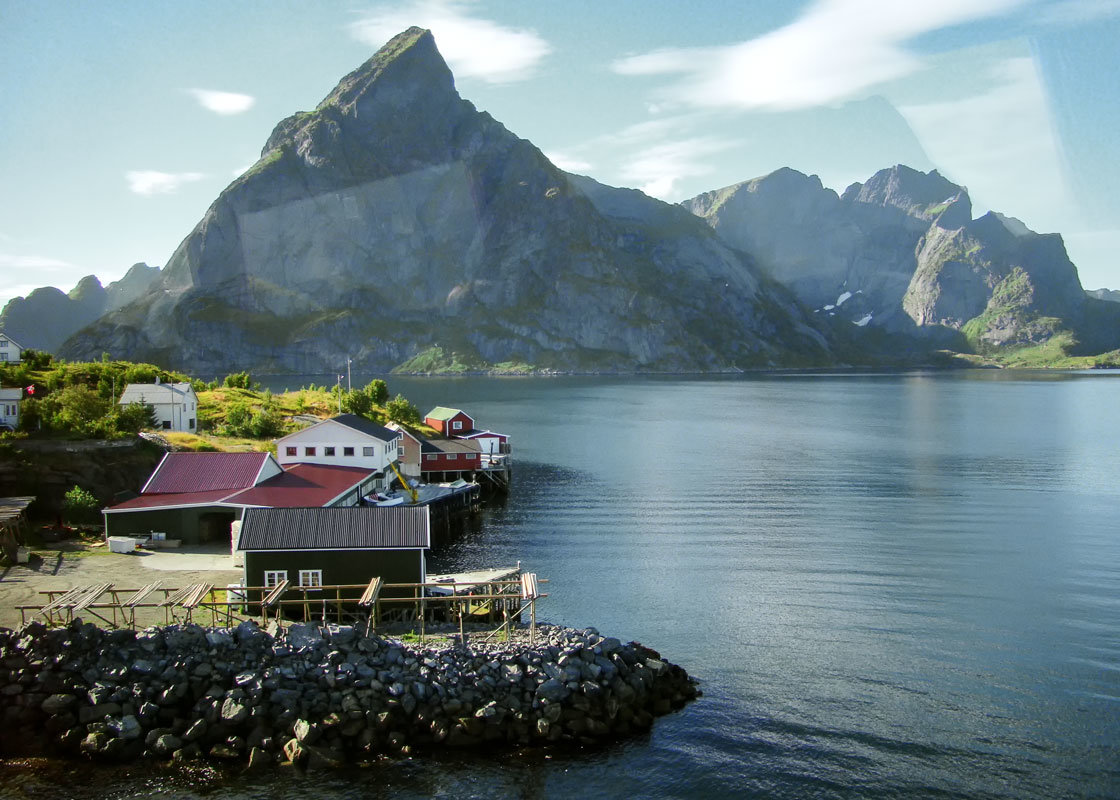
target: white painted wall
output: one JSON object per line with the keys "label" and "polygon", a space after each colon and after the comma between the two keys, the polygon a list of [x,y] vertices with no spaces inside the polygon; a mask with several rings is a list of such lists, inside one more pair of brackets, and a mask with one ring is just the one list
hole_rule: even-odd
{"label": "white painted wall", "polygon": [[[386,443],[329,419],[277,440],[277,459],[283,465],[295,463],[310,463],[358,467],[381,471],[387,470],[389,463],[397,458],[397,442]],[[353,455],[345,455],[345,447],[353,447]],[[334,448],[334,455],[328,455],[328,448]],[[289,453],[289,448],[294,448],[295,453]]]}

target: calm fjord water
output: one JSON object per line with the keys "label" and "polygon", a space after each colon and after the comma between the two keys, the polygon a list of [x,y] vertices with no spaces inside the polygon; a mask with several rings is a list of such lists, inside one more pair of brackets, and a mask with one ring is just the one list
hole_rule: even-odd
{"label": "calm fjord water", "polygon": [[[469,410],[482,425],[511,434],[516,461],[514,493],[505,507],[488,511],[477,526],[429,559],[435,570],[522,564],[551,580],[543,617],[650,645],[703,681],[704,698],[658,721],[650,734],[591,754],[467,759],[415,759],[338,775],[235,780],[218,794],[244,797],[493,796],[790,797],[1120,797],[1120,374],[951,373],[947,374],[765,375],[723,379],[392,379],[389,384],[422,407],[448,403]],[[138,779],[120,792],[144,794]]]}

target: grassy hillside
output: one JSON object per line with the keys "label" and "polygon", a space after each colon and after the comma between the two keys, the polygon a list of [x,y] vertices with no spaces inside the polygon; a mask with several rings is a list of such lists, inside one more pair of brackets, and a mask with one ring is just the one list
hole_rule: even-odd
{"label": "grassy hillside", "polygon": [[[340,412],[355,413],[382,424],[394,419],[428,436],[436,433],[420,423],[418,409],[400,394],[391,398],[385,381],[376,380],[350,391],[313,385],[278,394],[262,389],[245,372],[207,383],[187,375],[150,365],[123,361],[77,362],[55,361],[49,354],[31,353],[22,365],[0,365],[0,386],[24,388],[20,431],[0,435],[8,437],[74,439],[109,439],[131,437],[144,429],[160,435],[176,450],[272,450],[274,439]],[[150,383],[158,379],[163,382],[190,382],[199,399],[198,433],[182,433],[153,429],[145,411],[137,407],[121,409],[115,404],[127,383]]]}

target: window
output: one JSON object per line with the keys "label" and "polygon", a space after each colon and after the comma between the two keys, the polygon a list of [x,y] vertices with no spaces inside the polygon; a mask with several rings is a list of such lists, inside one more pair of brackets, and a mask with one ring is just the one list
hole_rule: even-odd
{"label": "window", "polygon": [[371,446],[369,447],[363,447],[363,456],[368,457],[375,456],[375,451],[374,453],[375,448]]}
{"label": "window", "polygon": [[276,586],[287,579],[287,570],[266,570],[264,573],[264,584],[265,588],[271,588]]}
{"label": "window", "polygon": [[458,420],[452,421],[452,430],[462,430],[462,421]]}
{"label": "window", "polygon": [[301,569],[299,572],[299,586],[302,588],[321,588],[323,584],[322,581],[322,570],[307,570]]}
{"label": "window", "polygon": [[195,419],[191,417],[188,421],[188,426],[191,430],[195,429]]}
{"label": "window", "polygon": [[472,460],[476,459],[477,454],[471,453],[469,453],[464,455],[467,460]]}
{"label": "window", "polygon": [[305,447],[304,452],[305,456],[316,456],[316,447]]}
{"label": "window", "polygon": [[399,446],[397,450],[397,457],[402,459],[405,455],[405,450],[403,446]]}
{"label": "window", "polygon": [[433,461],[437,460],[438,456],[434,454],[430,454],[425,457],[427,461]]}
{"label": "window", "polygon": [[334,457],[336,448],[332,446],[324,447],[324,456],[329,457]]}
{"label": "window", "polygon": [[445,455],[448,459],[449,460],[454,460],[458,457],[456,453],[449,453]]}
{"label": "window", "polygon": [[343,447],[343,455],[349,457],[354,456],[354,447]]}
{"label": "window", "polygon": [[6,352],[2,353],[0,353],[0,361],[8,361],[9,359],[9,354]]}
{"label": "window", "polygon": [[162,423],[162,428],[165,429],[170,429],[171,427],[171,421],[169,420],[164,420]]}
{"label": "window", "polygon": [[297,456],[297,447],[293,446],[286,446],[286,456]]}

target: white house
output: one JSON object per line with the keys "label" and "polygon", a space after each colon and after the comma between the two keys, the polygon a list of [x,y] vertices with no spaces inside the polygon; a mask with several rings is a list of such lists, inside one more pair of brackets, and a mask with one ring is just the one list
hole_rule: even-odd
{"label": "white house", "polygon": [[0,332],[0,362],[19,363],[22,359],[21,355],[24,348],[17,343],[4,333]]}
{"label": "white house", "polygon": [[20,403],[22,398],[23,388],[0,389],[0,430],[7,429],[16,430],[19,422]]}
{"label": "white house", "polygon": [[157,383],[151,384],[127,384],[118,404],[124,406],[138,403],[142,403],[152,406],[158,421],[157,427],[166,430],[193,432],[197,430],[198,404],[197,397],[189,383]]}
{"label": "white house", "polygon": [[[354,414],[343,414],[317,423],[277,440],[277,460],[284,466],[295,463],[308,463],[366,468],[383,474],[398,457],[398,444],[402,435]],[[379,478],[380,488],[385,488],[394,476],[390,473]]]}

